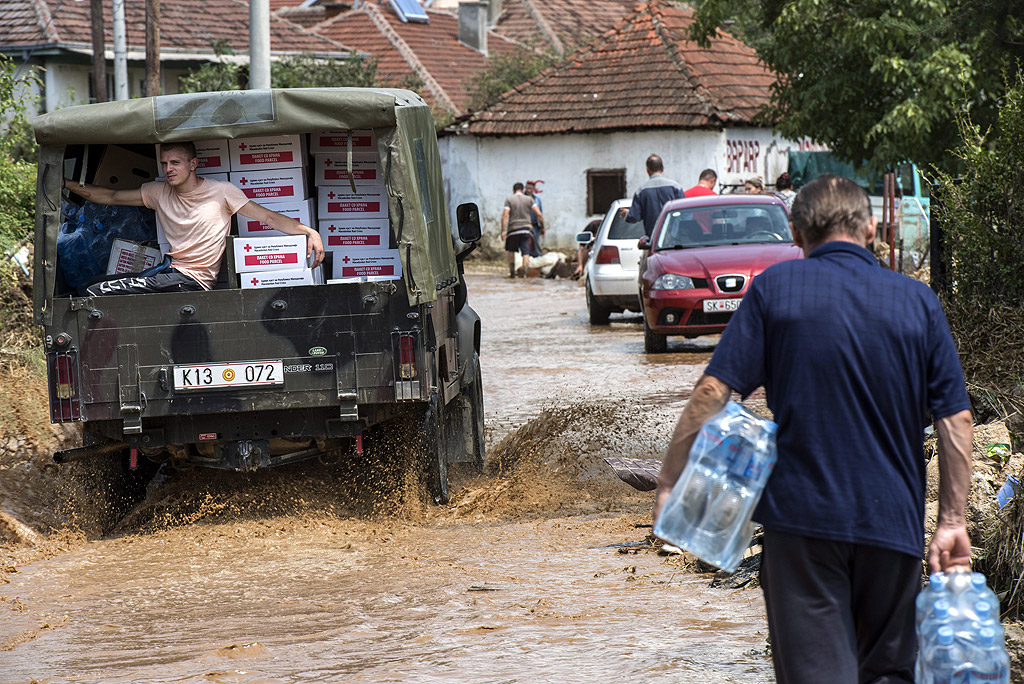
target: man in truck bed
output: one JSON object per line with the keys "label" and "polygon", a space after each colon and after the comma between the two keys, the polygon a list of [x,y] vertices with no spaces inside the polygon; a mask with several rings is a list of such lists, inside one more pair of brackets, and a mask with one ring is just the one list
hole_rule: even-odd
{"label": "man in truck bed", "polygon": [[238,213],[259,220],[284,233],[307,235],[307,258],[315,254],[314,267],[324,259],[324,248],[318,232],[294,219],[268,209],[250,200],[233,184],[196,176],[198,162],[194,143],[178,142],[161,145],[160,164],[166,180],[146,183],[136,190],[115,190],[87,184],[65,183],[67,189],[89,201],[107,205],[145,206],[156,211],[169,245],[170,268],[151,275],[129,274],[123,277],[91,284],[86,291],[92,296],[154,292],[209,290],[216,281],[232,214]]}

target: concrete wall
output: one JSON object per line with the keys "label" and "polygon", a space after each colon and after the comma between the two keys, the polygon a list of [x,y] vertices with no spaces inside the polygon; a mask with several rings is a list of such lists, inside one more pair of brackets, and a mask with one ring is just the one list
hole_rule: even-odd
{"label": "concrete wall", "polygon": [[687,188],[696,184],[701,170],[712,167],[718,172],[720,183],[741,185],[748,176],[760,175],[770,184],[786,168],[785,151],[794,144],[777,137],[768,129],[738,128],[726,130],[667,131],[660,130],[590,134],[508,137],[481,137],[469,135],[449,135],[439,139],[451,213],[461,202],[475,202],[480,207],[485,243],[498,245],[500,230],[500,219],[505,197],[511,194],[513,182],[542,178],[541,193],[548,230],[544,244],[547,249],[575,249],[574,235],[599,215],[587,214],[587,170],[625,168],[628,197],[648,178],[643,164],[649,154],[659,154],[665,162],[665,175]]}

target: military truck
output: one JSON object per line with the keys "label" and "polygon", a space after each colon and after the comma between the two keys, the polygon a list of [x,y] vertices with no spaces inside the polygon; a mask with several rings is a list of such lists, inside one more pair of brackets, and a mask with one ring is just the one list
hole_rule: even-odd
{"label": "military truck", "polygon": [[[413,92],[396,89],[327,88],[258,90],[173,95],[70,107],[36,118],[33,123],[40,147],[35,235],[35,320],[42,328],[48,372],[51,421],[81,423],[84,445],[54,453],[55,462],[120,457],[133,467],[150,461],[248,471],[311,458],[365,458],[375,446],[397,442],[411,452],[432,500],[447,502],[449,464],[480,468],[485,454],[480,358],[481,320],[468,304],[462,264],[481,235],[476,205],[458,206],[458,232],[451,232],[433,119],[426,103]],[[156,145],[176,141],[239,141],[297,135],[311,147],[314,136],[330,134],[354,191],[353,144],[370,142],[381,172],[384,247],[400,261],[400,278],[325,278],[324,284],[252,288],[244,283],[233,258],[238,236],[230,234],[217,286],[207,291],[85,297],[66,281],[73,255],[58,250],[62,227],[76,207],[62,186],[62,178],[100,184],[135,182],[133,168],[111,171],[110,164],[128,156],[157,159]],[[329,250],[325,266],[339,271],[341,256]]]}

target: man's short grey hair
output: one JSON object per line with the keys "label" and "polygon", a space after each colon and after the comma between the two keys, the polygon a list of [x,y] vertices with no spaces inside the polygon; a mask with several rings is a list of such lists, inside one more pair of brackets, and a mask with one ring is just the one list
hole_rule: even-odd
{"label": "man's short grey hair", "polygon": [[867,191],[849,179],[826,173],[804,186],[797,194],[794,200],[790,217],[795,230],[801,234],[807,244],[816,246],[834,236],[841,235],[858,239],[862,238],[872,216],[870,201]]}
{"label": "man's short grey hair", "polygon": [[653,173],[662,172],[664,169],[663,161],[658,155],[652,154],[647,159],[645,165],[648,172]]}

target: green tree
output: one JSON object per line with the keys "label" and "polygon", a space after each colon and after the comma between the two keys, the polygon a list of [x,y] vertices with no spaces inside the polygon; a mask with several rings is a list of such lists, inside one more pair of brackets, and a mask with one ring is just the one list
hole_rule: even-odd
{"label": "green tree", "polygon": [[29,235],[34,225],[35,180],[37,147],[28,118],[28,109],[39,102],[34,90],[40,83],[34,70],[19,72],[13,60],[0,54],[0,127],[5,129],[0,139],[0,251],[6,251],[10,245]]}
{"label": "green tree", "polygon": [[701,0],[697,9],[693,36],[703,41],[719,27],[726,26],[756,49],[765,64],[780,76],[762,119],[790,138],[809,136],[828,145],[844,159],[886,170],[904,159],[951,169],[947,152],[957,144],[957,116],[967,111],[983,128],[995,121],[1004,69],[1018,70],[1016,58],[1024,56],[1024,0]]}
{"label": "green tree", "polygon": [[511,52],[491,55],[487,59],[487,66],[481,71],[469,78],[470,109],[480,109],[496,101],[507,91],[534,78],[557,61],[557,55],[548,53],[540,54],[525,48],[519,48]]}
{"label": "green tree", "polygon": [[271,83],[274,88],[325,87],[377,87],[377,60],[373,58],[365,60],[359,58],[343,59],[329,59],[319,58],[309,54],[300,54],[287,57],[271,65]]}
{"label": "green tree", "polygon": [[[358,58],[346,59],[325,59],[307,53],[288,56],[271,64],[271,88],[323,87],[373,87],[377,85],[377,59],[362,60]],[[181,92],[204,92],[246,89],[248,82],[248,68],[226,59],[234,54],[232,48],[221,40],[213,48],[219,61],[205,64],[181,78],[179,85]]]}

